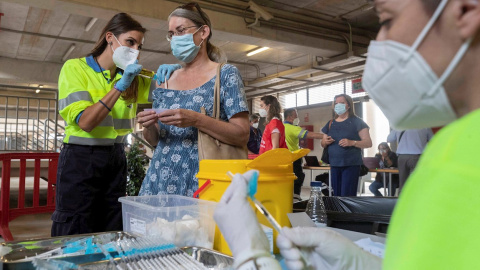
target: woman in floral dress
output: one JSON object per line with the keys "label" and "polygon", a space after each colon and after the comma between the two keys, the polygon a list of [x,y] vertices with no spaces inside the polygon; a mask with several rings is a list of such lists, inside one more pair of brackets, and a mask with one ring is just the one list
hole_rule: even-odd
{"label": "woman in floral dress", "polygon": [[198,129],[225,143],[241,146],[246,146],[249,136],[248,110],[241,77],[237,68],[226,63],[221,69],[220,114],[221,121],[212,118],[200,113],[200,108],[204,107],[208,116],[212,115],[213,105],[214,87],[218,65],[222,62],[220,50],[209,42],[211,35],[211,23],[207,16],[196,3],[189,3],[174,10],[169,17],[169,30],[167,38],[171,43],[173,55],[179,60],[185,63],[184,67],[174,72],[168,82],[168,86],[162,83],[153,93],[153,109],[168,109],[159,113],[151,111],[138,113],[138,122],[144,126],[143,136],[151,144],[156,146],[153,157],[140,191],[140,195],[173,194],[192,196],[198,187],[198,180],[196,176],[198,169]]}

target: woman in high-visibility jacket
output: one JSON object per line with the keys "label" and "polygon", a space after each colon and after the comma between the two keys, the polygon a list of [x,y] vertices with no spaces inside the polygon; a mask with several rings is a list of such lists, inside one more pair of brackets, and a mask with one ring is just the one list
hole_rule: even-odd
{"label": "woman in high-visibility jacket", "polygon": [[59,78],[59,112],[66,123],[65,135],[58,165],[56,195],[56,209],[52,216],[52,236],[122,230],[121,205],[117,199],[126,194],[126,160],[123,143],[125,138],[133,129],[133,121],[136,115],[137,103],[148,103],[151,80],[137,76],[143,67],[137,63],[138,54],[143,44],[145,29],[141,24],[125,13],[118,13],[107,23],[91,53],[85,57],[68,60],[62,68]]}

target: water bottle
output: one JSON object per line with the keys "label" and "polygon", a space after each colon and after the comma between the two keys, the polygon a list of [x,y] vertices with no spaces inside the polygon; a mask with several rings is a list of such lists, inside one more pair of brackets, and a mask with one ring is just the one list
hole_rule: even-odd
{"label": "water bottle", "polygon": [[322,181],[312,181],[310,187],[311,185],[311,190],[310,197],[307,204],[306,213],[311,218],[313,222],[317,224],[317,226],[320,225],[326,226],[327,222],[327,217],[325,208],[322,197],[323,197],[322,190]]}

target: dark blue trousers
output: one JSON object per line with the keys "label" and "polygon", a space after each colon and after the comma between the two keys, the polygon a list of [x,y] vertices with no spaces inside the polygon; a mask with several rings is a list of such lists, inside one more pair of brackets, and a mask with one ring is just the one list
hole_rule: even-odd
{"label": "dark blue trousers", "polygon": [[90,146],[65,144],[60,154],[58,163],[56,193],[56,209],[51,218],[53,222],[51,232],[52,236],[57,236],[122,230],[122,208],[118,198],[126,195],[126,178],[127,174],[126,159],[123,144],[116,144],[112,146]]}
{"label": "dark blue trousers", "polygon": [[331,175],[332,186],[334,190],[334,196],[356,196],[360,170],[360,165],[354,166],[334,167],[332,166],[330,171]]}
{"label": "dark blue trousers", "polygon": [[293,171],[297,178],[298,179],[294,180],[294,194],[300,195],[301,193],[301,188],[303,184],[305,176],[302,166],[302,158],[299,159],[293,162]]}

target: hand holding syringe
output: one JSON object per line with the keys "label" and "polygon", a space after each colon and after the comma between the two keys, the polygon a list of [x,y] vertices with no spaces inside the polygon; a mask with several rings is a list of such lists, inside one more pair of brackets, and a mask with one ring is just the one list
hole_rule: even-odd
{"label": "hand holding syringe", "polygon": [[[248,185],[248,194],[251,200],[259,211],[264,215],[276,231],[280,234],[282,233],[282,229],[280,225],[264,206],[256,199],[254,195],[255,195],[257,191],[258,174],[259,173],[255,171],[249,181],[247,181]],[[299,248],[299,250],[303,260],[304,270],[313,269],[306,259],[304,253],[305,251]],[[233,180],[234,175],[228,170],[227,175]]]}
{"label": "hand holding syringe", "polygon": [[161,65],[160,65],[156,73],[153,71],[143,68],[142,69],[138,75],[139,76],[152,79],[157,81],[158,84],[164,83],[165,81],[169,79],[171,74],[176,70],[181,68],[182,66],[178,64],[163,64]]}

